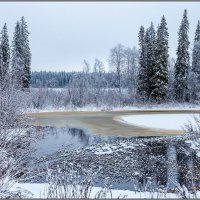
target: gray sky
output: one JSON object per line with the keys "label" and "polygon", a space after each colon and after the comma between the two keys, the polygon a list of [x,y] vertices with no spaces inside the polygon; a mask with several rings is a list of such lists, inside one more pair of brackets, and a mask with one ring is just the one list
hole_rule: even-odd
{"label": "gray sky", "polygon": [[130,47],[138,45],[138,32],[141,25],[148,27],[152,20],[156,28],[163,14],[166,16],[169,32],[169,51],[170,55],[175,56],[177,45],[177,32],[182,18],[183,10],[187,8],[190,25],[190,41],[192,43],[198,19],[200,19],[200,2],[0,2],[0,25],[2,28],[4,21],[8,24],[10,39],[12,39],[15,23],[23,15],[27,21],[30,34],[30,45],[32,52],[32,70],[51,70],[56,71],[63,70],[68,71],[81,69],[83,64],[83,59],[87,60],[92,64],[97,57],[104,62],[106,67],[110,49],[117,44],[120,43]]}

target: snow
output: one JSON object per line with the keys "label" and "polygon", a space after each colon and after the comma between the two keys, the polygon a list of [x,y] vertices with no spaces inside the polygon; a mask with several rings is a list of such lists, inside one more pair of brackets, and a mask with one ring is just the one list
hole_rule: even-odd
{"label": "snow", "polygon": [[[153,193],[147,192],[137,192],[126,190],[122,190],[112,189],[112,198],[119,198],[117,197],[123,198],[121,197],[130,198],[154,198],[158,199],[158,198],[162,199],[171,198],[179,198],[181,197],[177,194],[173,193],[151,192]],[[28,191],[32,194],[28,196],[30,197],[28,198],[47,198],[47,192],[48,184],[46,183],[16,183],[12,189],[12,191],[15,191],[21,189],[25,191]],[[97,187],[93,187],[91,191],[90,198],[95,198],[95,195],[103,188]],[[197,197],[200,197],[200,192],[197,192]],[[109,192],[107,198],[111,198]],[[188,197],[194,197],[190,194],[188,194]]]}
{"label": "snow", "polygon": [[130,106],[124,106],[122,107],[102,105],[97,107],[94,103],[94,106],[93,104],[87,105],[83,107],[76,107],[73,105],[69,105],[65,107],[59,106],[60,107],[56,107],[48,106],[42,109],[35,109],[31,108],[27,109],[28,114],[29,113],[46,112],[55,112],[78,111],[109,111],[113,110],[114,111],[139,110],[172,110],[172,111],[177,109],[178,110],[196,110],[200,109],[200,105],[196,104],[184,103],[168,103],[164,104],[159,104],[161,105],[155,104],[145,104],[147,105],[141,104],[134,104]]}
{"label": "snow", "polygon": [[48,184],[46,183],[16,183],[13,188],[11,188],[12,191],[21,190],[30,192],[29,199],[30,197],[37,198],[46,198],[46,191],[48,187]]}
{"label": "snow", "polygon": [[198,150],[200,148],[198,147],[200,144],[199,142],[197,142],[190,140],[186,140],[185,143],[190,144],[190,148],[194,150]]}
{"label": "snow", "polygon": [[98,150],[93,154],[99,155],[108,154],[112,154],[114,152],[110,149],[108,149],[104,151],[102,150]]}
{"label": "snow", "polygon": [[118,147],[114,146],[113,147],[108,145],[107,145],[103,146],[105,147],[95,148],[95,150],[94,154],[99,155],[107,154],[111,154],[115,152],[111,149],[115,149]]}
{"label": "snow", "polygon": [[186,139],[185,143],[190,145],[190,148],[194,150],[196,153],[197,157],[200,157],[200,139],[195,140],[197,141],[187,140]]}
{"label": "snow", "polygon": [[190,123],[194,122],[194,116],[198,117],[200,115],[198,114],[152,114],[150,115],[131,115],[121,116],[120,118],[121,120],[120,121],[127,124],[132,125],[140,126],[145,127],[162,129],[173,130],[182,130],[187,123],[192,122]]}
{"label": "snow", "polygon": [[[120,151],[124,151],[124,149],[135,149],[136,146],[138,146],[138,144],[129,144],[121,142],[120,145],[121,146],[118,146],[111,144],[103,146],[97,147],[92,147],[90,146],[86,149],[92,150],[94,154],[99,155],[108,154],[112,154]],[[122,147],[124,148],[121,148]]]}
{"label": "snow", "polygon": [[114,151],[105,151],[107,152],[102,151],[98,151],[94,153],[97,155],[110,154],[114,153],[112,152]]}

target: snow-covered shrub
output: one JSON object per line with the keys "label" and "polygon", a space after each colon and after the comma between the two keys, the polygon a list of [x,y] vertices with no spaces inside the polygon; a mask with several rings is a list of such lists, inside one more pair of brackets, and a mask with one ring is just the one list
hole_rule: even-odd
{"label": "snow-covered shrub", "polygon": [[55,171],[51,169],[48,169],[48,175],[47,179],[48,179],[49,186],[47,190],[47,198],[74,198],[79,199],[79,198],[83,199],[87,199],[90,197],[92,188],[93,186],[93,181],[94,177],[96,174],[96,172],[85,172],[81,171],[81,167],[78,171],[76,168],[76,170],[72,168],[70,171],[65,169],[62,169],[58,167]]}
{"label": "snow-covered shrub", "polygon": [[41,109],[45,108],[46,105],[48,105],[48,92],[47,88],[39,88],[37,89],[31,90],[30,99],[31,103],[31,107],[33,107],[35,109]]}
{"label": "snow-covered shrub", "polygon": [[17,89],[13,84],[9,77],[7,81],[0,85],[0,146],[0,196],[3,198],[9,198],[20,197],[19,192],[15,193],[10,192],[10,187],[12,186],[14,179],[21,177],[24,173],[25,157],[28,154],[31,137],[26,134],[26,128],[27,116],[23,115],[26,108],[27,92]]}
{"label": "snow-covered shrub", "polygon": [[188,124],[185,125],[185,130],[186,132],[194,135],[197,134],[195,135],[200,135],[200,115],[198,116],[193,116],[194,121],[193,119],[193,121],[189,121]]}

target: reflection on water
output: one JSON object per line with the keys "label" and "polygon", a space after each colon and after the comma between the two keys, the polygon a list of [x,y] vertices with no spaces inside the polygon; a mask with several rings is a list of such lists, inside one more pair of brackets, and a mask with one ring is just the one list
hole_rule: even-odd
{"label": "reflection on water", "polygon": [[40,157],[42,156],[49,155],[61,150],[66,149],[73,150],[71,149],[76,149],[88,146],[88,145],[95,144],[103,142],[109,142],[109,143],[115,140],[115,139],[116,138],[107,136],[101,137],[97,136],[93,136],[85,134],[83,130],[74,128],[64,127],[35,127],[35,131],[39,138],[34,144],[32,144],[34,149],[35,149],[33,157],[34,156]]}

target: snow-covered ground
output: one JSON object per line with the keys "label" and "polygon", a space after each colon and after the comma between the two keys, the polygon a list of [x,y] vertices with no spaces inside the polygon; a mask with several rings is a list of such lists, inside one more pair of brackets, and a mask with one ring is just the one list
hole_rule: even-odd
{"label": "snow-covered ground", "polygon": [[187,103],[181,103],[183,104],[175,103],[168,103],[164,104],[159,104],[161,105],[153,104],[146,104],[148,105],[140,104],[135,104],[131,106],[125,106],[121,107],[113,106],[113,107],[109,105],[109,106],[104,105],[96,107],[98,106],[94,105],[87,105],[83,107],[76,107],[73,105],[69,105],[65,107],[51,107],[53,106],[46,107],[42,109],[37,109],[31,108],[27,109],[27,112],[31,113],[36,112],[46,112],[73,111],[109,111],[114,110],[112,111],[131,110],[177,110],[200,110],[200,105]]}
{"label": "snow-covered ground", "polygon": [[197,157],[199,157],[200,159],[200,139],[196,139],[196,141],[188,140],[185,141],[185,143],[189,145],[192,150],[193,148],[194,152],[196,152]]}
{"label": "snow-covered ground", "polygon": [[[153,193],[147,192],[135,192],[127,190],[120,190],[113,189],[111,190],[112,194],[112,197],[110,193],[107,193],[107,198],[124,198],[122,197],[129,198],[143,198],[141,199],[148,198],[164,199],[169,198],[180,198],[180,195],[175,193],[170,193],[152,192]],[[44,183],[16,183],[12,189],[12,191],[21,190],[21,189],[25,191],[29,192],[28,198],[47,198],[47,192],[48,184]],[[91,191],[90,198],[95,198],[96,194],[101,191],[102,188],[98,187],[93,187]],[[187,194],[187,197],[190,198],[194,198],[192,194]],[[200,192],[197,192],[197,198],[200,197]]]}
{"label": "snow-covered ground", "polygon": [[190,122],[192,123],[194,122],[194,118],[195,116],[197,117],[200,115],[198,114],[152,114],[150,115],[135,115],[121,116],[121,122],[128,124],[140,126],[144,127],[155,128],[171,130],[183,130],[184,126]]}

